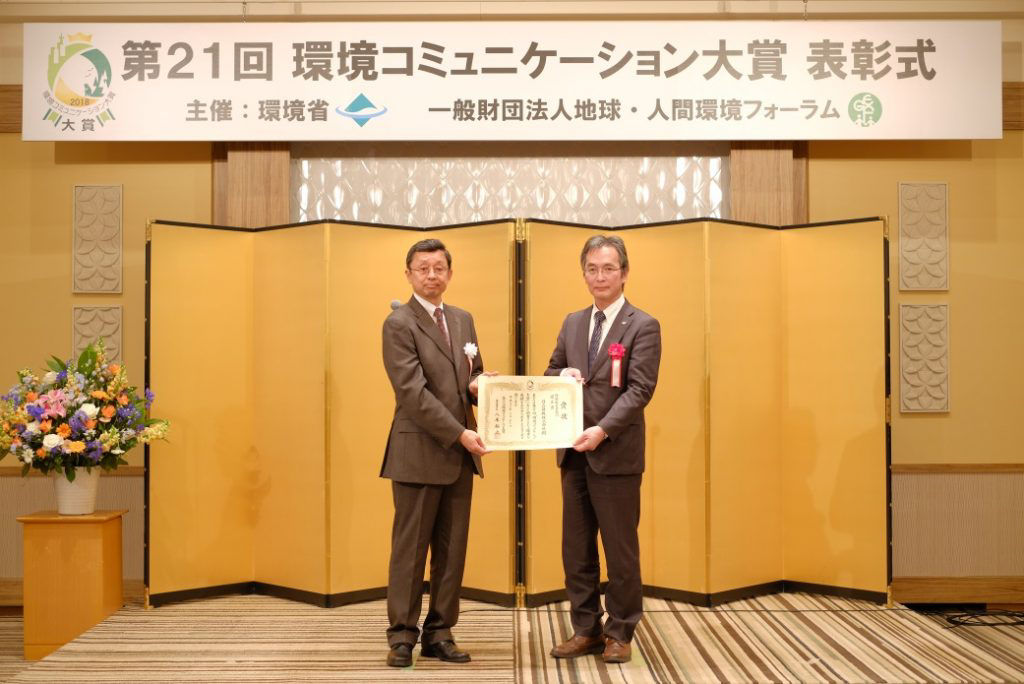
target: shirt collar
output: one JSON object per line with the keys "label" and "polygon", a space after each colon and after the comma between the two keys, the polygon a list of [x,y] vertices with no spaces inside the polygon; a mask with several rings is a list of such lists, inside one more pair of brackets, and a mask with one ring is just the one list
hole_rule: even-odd
{"label": "shirt collar", "polygon": [[443,301],[440,306],[436,306],[430,302],[426,300],[416,293],[414,291],[413,295],[418,302],[423,306],[430,317],[433,318],[435,309],[440,308],[444,314]]}
{"label": "shirt collar", "polygon": [[[605,319],[610,321],[615,319],[625,302],[624,292],[623,294],[606,308],[602,311],[605,315]],[[591,318],[593,318],[594,313],[599,310],[595,304],[592,308]]]}

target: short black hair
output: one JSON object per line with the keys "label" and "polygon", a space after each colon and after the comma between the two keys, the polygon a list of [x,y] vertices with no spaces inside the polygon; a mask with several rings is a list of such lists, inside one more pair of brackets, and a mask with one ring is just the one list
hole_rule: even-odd
{"label": "short black hair", "polygon": [[452,258],[449,252],[441,241],[437,239],[426,239],[413,244],[408,251],[406,259],[406,267],[409,269],[415,254],[419,252],[428,252],[443,251],[446,259],[448,268],[451,269]]}
{"label": "short black hair", "polygon": [[591,237],[586,241],[580,256],[580,262],[582,270],[586,268],[586,258],[590,251],[604,247],[609,246],[613,248],[617,251],[619,259],[619,266],[624,273],[628,273],[629,267],[628,258],[624,241],[617,236],[596,235]]}

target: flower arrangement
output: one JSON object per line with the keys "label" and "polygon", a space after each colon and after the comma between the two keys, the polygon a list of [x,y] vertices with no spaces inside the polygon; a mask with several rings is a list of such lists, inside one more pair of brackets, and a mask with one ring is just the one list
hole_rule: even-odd
{"label": "flower arrangement", "polygon": [[5,395],[0,396],[0,459],[11,453],[23,464],[22,476],[34,468],[44,473],[63,472],[68,481],[75,481],[75,467],[114,469],[127,463],[122,455],[138,444],[166,437],[169,425],[166,421],[149,418],[147,414],[155,396],[147,388],[140,398],[134,386],[129,386],[125,367],[107,362],[103,340],[86,347],[75,364],[53,357],[46,363],[50,370],[40,378],[27,368],[18,372],[19,383]]}

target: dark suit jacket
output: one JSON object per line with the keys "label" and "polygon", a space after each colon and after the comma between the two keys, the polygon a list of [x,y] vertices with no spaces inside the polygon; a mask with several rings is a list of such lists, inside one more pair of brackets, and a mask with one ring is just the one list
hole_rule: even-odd
{"label": "dark suit jacket", "polygon": [[[468,390],[469,381],[482,372],[482,360],[478,352],[471,369],[463,348],[467,342],[478,343],[472,316],[464,310],[445,304],[444,312],[452,344],[449,349],[439,328],[420,303],[414,297],[389,315],[383,324],[383,362],[396,396],[396,406],[380,476],[402,482],[424,484],[451,484],[458,478],[466,452],[458,439],[465,428],[476,430],[476,422],[472,409],[473,399]],[[474,455],[473,460],[477,473],[483,476],[480,457]]]}
{"label": "dark suit jacket", "polygon": [[[657,383],[661,354],[661,334],[659,321],[633,306],[627,300],[618,314],[599,351],[594,367],[588,372],[589,328],[593,307],[567,315],[563,324],[545,375],[558,375],[562,369],[570,367],[579,369],[586,380],[583,390],[584,428],[599,425],[609,436],[596,450],[586,453],[589,465],[597,473],[610,475],[643,473],[645,466],[645,432],[644,409],[652,397]],[[610,387],[611,362],[608,355],[608,347],[614,343],[621,343],[627,350],[623,360],[621,388]],[[562,465],[567,450],[558,451],[558,465]]]}

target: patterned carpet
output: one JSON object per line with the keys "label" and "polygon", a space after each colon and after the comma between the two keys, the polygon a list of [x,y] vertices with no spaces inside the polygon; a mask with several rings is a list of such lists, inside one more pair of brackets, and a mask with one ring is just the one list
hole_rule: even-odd
{"label": "patterned carpet", "polygon": [[570,632],[565,603],[522,612],[465,600],[456,633],[460,645],[473,654],[472,664],[448,664],[417,657],[411,669],[386,668],[384,604],[378,601],[328,610],[269,597],[239,596],[190,602],[147,611],[130,605],[39,663],[14,665],[9,648],[20,645],[20,618],[0,618],[0,677],[9,676],[11,682],[408,682],[412,681],[554,683],[589,682],[1024,682],[1024,627],[949,627],[943,619],[868,603],[804,594],[785,594],[732,603],[712,610],[652,598],[645,601],[647,614],[636,636],[631,664],[605,666],[597,656],[562,662],[546,655],[552,644]]}

